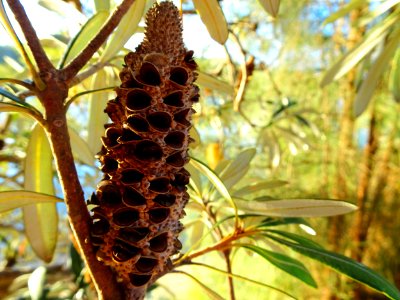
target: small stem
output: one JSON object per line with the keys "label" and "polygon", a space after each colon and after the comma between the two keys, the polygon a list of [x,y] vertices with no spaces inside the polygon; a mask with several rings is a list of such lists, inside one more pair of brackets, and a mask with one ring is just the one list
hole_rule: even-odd
{"label": "small stem", "polygon": [[135,0],[123,0],[121,4],[117,7],[111,17],[107,21],[106,23],[97,34],[81,52],[76,58],[69,63],[66,67],[61,70],[61,76],[66,82],[70,82],[75,76],[84,66],[92,57],[95,53],[107,39],[112,32],[118,25],[123,17]]}
{"label": "small stem", "polygon": [[[230,257],[230,249],[226,249],[223,253],[227,267],[227,273],[232,273],[232,267]],[[231,300],[235,300],[235,291],[234,287],[233,278],[229,276],[228,279],[229,290],[230,294],[230,298]]]}
{"label": "small stem", "polygon": [[19,0],[6,0],[9,6],[20,26],[30,49],[38,67],[41,72],[48,72],[55,69],[43,49],[41,45],[35,30],[32,25],[26,14],[26,13]]}

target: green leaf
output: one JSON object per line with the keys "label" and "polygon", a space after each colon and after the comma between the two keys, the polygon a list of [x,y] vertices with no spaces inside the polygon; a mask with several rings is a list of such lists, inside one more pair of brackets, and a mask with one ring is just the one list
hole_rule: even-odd
{"label": "green leaf", "polygon": [[280,0],[258,0],[266,12],[274,18],[276,18],[279,12]]}
{"label": "green leaf", "polygon": [[2,88],[0,88],[0,95],[1,95],[19,104],[20,105],[24,106],[27,104],[15,95]]}
{"label": "green leaf", "polygon": [[235,216],[237,216],[237,210],[235,202],[234,202],[229,193],[229,192],[219,177],[209,168],[203,163],[200,161],[192,157],[189,163],[192,166],[209,179],[209,180],[225,200],[226,200],[231,204],[235,211]]}
{"label": "green leaf", "polygon": [[87,142],[81,138],[77,132],[73,129],[69,127],[68,128],[68,129],[70,137],[71,146],[73,153],[76,158],[77,159],[86,164],[90,166],[93,166],[94,162],[94,156]]}
{"label": "green leaf", "polygon": [[228,37],[228,26],[224,15],[218,1],[216,0],[210,0],[206,1],[202,0],[193,0],[193,3],[202,21],[206,27],[211,37],[216,41],[221,44],[225,43]]}
{"label": "green leaf", "polygon": [[400,79],[400,47],[396,52],[396,53],[392,61],[392,66],[389,78],[389,88],[395,101],[400,104],[400,83],[399,85]]}
{"label": "green leaf", "polygon": [[144,13],[145,3],[146,5],[146,0],[136,0],[124,16],[121,21],[117,28],[111,37],[101,58],[100,57],[100,62],[104,63],[108,61],[117,54],[130,38],[136,31],[139,23]]}
{"label": "green leaf", "polygon": [[[102,145],[101,138],[104,134],[104,125],[108,120],[108,116],[104,113],[104,109],[106,106],[109,99],[109,92],[103,92],[101,93],[94,93],[90,94],[89,101],[89,112],[88,131],[87,144],[88,144],[93,156],[100,151]],[[106,86],[110,86],[112,78],[106,69],[101,69],[92,77],[92,81],[90,90],[96,90],[102,87]]]}
{"label": "green leaf", "polygon": [[108,0],[94,0],[95,6],[95,8],[97,12],[104,11],[109,11],[110,9],[110,1]]}
{"label": "green leaf", "polygon": [[202,72],[198,72],[198,78],[196,79],[196,83],[200,86],[208,89],[229,95],[233,95],[234,93],[234,87],[228,83],[219,79],[218,78],[206,73]]}
{"label": "green leaf", "polygon": [[380,275],[366,266],[340,254],[321,249],[318,249],[301,244],[294,243],[272,236],[268,236],[272,239],[280,243],[289,247],[295,251],[322,263],[343,274],[353,279],[366,285],[375,290],[384,294],[391,299],[396,300],[400,300],[400,291],[392,284]]}
{"label": "green leaf", "polygon": [[99,11],[94,15],[84,24],[80,30],[70,42],[59,65],[59,68],[63,68],[67,64],[73,59],[82,51],[98,32],[101,27],[103,26],[109,15],[108,11]]}
{"label": "green leaf", "polygon": [[369,23],[381,15],[385,13],[391,9],[391,8],[400,3],[400,0],[387,0],[385,1],[384,1],[372,10],[368,12],[369,13],[364,16],[363,16],[357,24],[360,27],[366,26]]}
{"label": "green leaf", "polygon": [[232,188],[247,172],[249,168],[251,160],[252,160],[256,153],[256,151],[253,147],[245,150],[238,154],[236,158],[220,173],[220,177],[227,189]]}
{"label": "green leaf", "polygon": [[186,275],[199,285],[207,294],[210,300],[224,300],[224,298],[214,291],[209,287],[203,283],[194,276],[181,270],[175,272]]}
{"label": "green leaf", "polygon": [[19,190],[17,191],[4,191],[0,192],[0,213],[8,211],[25,206],[37,203],[53,203],[62,202],[63,200],[57,197],[51,195],[23,190]]}
{"label": "green leaf", "polygon": [[313,278],[310,273],[306,268],[301,262],[286,255],[270,251],[254,245],[246,245],[241,247],[252,251],[258,254],[275,266],[280,269],[289,274],[297,278],[307,284],[315,288],[317,287],[317,284]]}
{"label": "green leaf", "polygon": [[[56,204],[52,203],[43,203],[41,204],[29,205],[23,207],[23,215],[25,232],[30,243],[35,253],[46,262],[51,262],[56,244],[58,233],[58,216]],[[44,193],[50,195],[54,194],[52,159],[52,155],[49,143],[46,135],[42,127],[37,124],[32,131],[27,150],[27,155],[25,160],[24,179],[24,189]]]}
{"label": "green leaf", "polygon": [[28,282],[28,287],[30,296],[32,300],[38,300],[43,299],[44,293],[44,289],[46,278],[46,268],[43,266],[39,266],[41,267],[36,268],[29,277]]}
{"label": "green leaf", "polygon": [[367,4],[365,0],[354,0],[350,1],[334,13],[333,13],[327,18],[325,20],[322,25],[323,26],[324,26],[335,21],[340,18],[344,17],[345,16],[353,10],[356,9],[361,6]]}
{"label": "green leaf", "polygon": [[267,180],[265,181],[261,181],[254,184],[249,185],[239,189],[233,193],[233,196],[237,197],[241,197],[264,190],[269,189],[280,187],[285,185],[289,183],[287,181],[279,180]]}
{"label": "green leaf", "polygon": [[384,71],[389,64],[399,46],[400,42],[400,29],[398,29],[393,35],[376,60],[369,71],[367,76],[363,82],[360,88],[354,101],[354,109],[353,109],[355,117],[359,116],[364,112],[367,107],[380,80]]}
{"label": "green leaf", "polygon": [[0,112],[11,112],[24,113],[38,121],[42,121],[42,114],[30,105],[23,106],[11,103],[8,103],[0,102]]}
{"label": "green leaf", "polygon": [[250,201],[235,199],[238,208],[246,212],[252,212],[267,216],[288,217],[324,217],[338,215],[347,213],[357,210],[356,206],[350,203],[343,201],[312,199],[288,199],[265,201]]}
{"label": "green leaf", "polygon": [[319,249],[323,249],[323,247],[317,243],[300,235],[285,231],[275,230],[269,229],[265,231],[269,233],[273,233],[284,237],[291,240],[308,247]]}
{"label": "green leaf", "polygon": [[322,80],[320,85],[323,87],[335,80],[340,78],[349,71],[369,53],[382,41],[385,39],[387,33],[393,25],[400,21],[400,13],[393,13],[382,22],[379,22],[361,42],[346,54],[336,63],[327,71]]}

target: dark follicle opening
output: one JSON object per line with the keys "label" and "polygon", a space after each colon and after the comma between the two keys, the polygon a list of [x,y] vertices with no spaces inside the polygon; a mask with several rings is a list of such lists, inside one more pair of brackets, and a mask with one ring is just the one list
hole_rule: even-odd
{"label": "dark follicle opening", "polygon": [[122,132],[122,134],[119,140],[121,143],[140,140],[143,139],[137,134],[131,130],[126,128],[124,128]]}
{"label": "dark follicle opening", "polygon": [[148,121],[153,128],[159,131],[164,132],[168,131],[171,126],[172,119],[170,115],[168,113],[164,112],[155,112],[148,115],[147,118]]}
{"label": "dark follicle opening", "polygon": [[163,154],[163,152],[161,146],[154,142],[149,140],[145,140],[138,143],[134,151],[134,155],[140,160],[145,161],[157,161],[161,159]]}
{"label": "dark follicle opening", "polygon": [[93,246],[101,246],[104,242],[104,241],[101,237],[95,236],[91,236],[90,240]]}
{"label": "dark follicle opening", "polygon": [[144,176],[141,172],[135,169],[126,169],[121,172],[121,182],[128,185],[130,184],[139,183],[142,179]]}
{"label": "dark follicle opening", "polygon": [[123,203],[128,206],[138,206],[145,205],[146,203],[146,198],[140,193],[134,189],[132,188],[127,187],[124,192],[123,197]]}
{"label": "dark follicle opening", "polygon": [[141,88],[144,86],[138,82],[138,81],[133,78],[132,78],[126,81],[121,84],[121,88]]}
{"label": "dark follicle opening", "polygon": [[162,222],[166,220],[168,218],[170,211],[168,208],[156,208],[149,211],[149,217],[152,222],[157,224]]}
{"label": "dark follicle opening", "polygon": [[131,245],[128,244],[122,241],[118,240],[114,246],[112,248],[112,255],[114,259],[115,260],[119,262],[123,262],[128,260],[132,258],[140,253],[140,249]]}
{"label": "dark follicle opening", "polygon": [[182,86],[185,85],[187,81],[189,76],[187,70],[181,67],[176,67],[172,69],[170,75],[170,80]]}
{"label": "dark follicle opening", "polygon": [[168,164],[174,167],[183,167],[185,163],[184,159],[182,157],[182,152],[177,152],[167,157],[166,162]]}
{"label": "dark follicle opening", "polygon": [[127,119],[127,123],[130,129],[131,129],[136,132],[147,132],[149,129],[149,125],[147,121],[143,118],[139,116],[129,116]]}
{"label": "dark follicle opening", "polygon": [[153,275],[148,275],[134,274],[130,274],[129,276],[131,284],[134,286],[139,287],[144,285],[149,282],[152,276]]}
{"label": "dark follicle opening", "polygon": [[176,149],[181,149],[183,146],[185,138],[185,133],[180,131],[172,131],[174,132],[170,132],[164,139],[165,143],[170,147]]}
{"label": "dark follicle opening", "polygon": [[161,78],[158,70],[156,66],[149,62],[144,62],[141,67],[139,73],[139,81],[147,85],[155,86],[160,85],[161,81]]}
{"label": "dark follicle opening", "polygon": [[101,170],[102,172],[107,173],[116,171],[118,168],[118,162],[114,159],[108,156],[105,156],[101,158],[103,165],[102,163]]}
{"label": "dark follicle opening", "polygon": [[128,93],[127,96],[126,105],[128,109],[133,111],[137,110],[141,110],[150,106],[151,104],[151,97],[145,90],[139,89],[134,89]]}
{"label": "dark follicle opening", "polygon": [[191,109],[184,109],[184,110],[177,112],[179,113],[174,114],[174,119],[176,122],[186,126],[190,126],[191,125],[190,123],[187,119],[188,114],[190,110]]}
{"label": "dark follicle opening", "polygon": [[149,190],[150,190],[157,193],[164,193],[168,192],[170,180],[168,178],[164,177],[160,177],[155,179],[150,182]]}
{"label": "dark follicle opening", "polygon": [[150,232],[149,228],[143,227],[137,227],[135,228],[126,228],[120,229],[118,237],[118,239],[122,240],[129,244],[136,243],[140,241],[146,237]]}
{"label": "dark follicle opening", "polygon": [[197,63],[194,61],[193,56],[194,52],[191,50],[189,51],[187,51],[184,58],[184,61],[189,68],[192,69],[192,70],[197,68]]}
{"label": "dark follicle opening", "polygon": [[105,234],[109,231],[110,227],[110,225],[106,219],[102,218],[99,218],[94,220],[91,228],[91,232],[93,236],[101,236]]}
{"label": "dark follicle opening", "polygon": [[136,222],[139,218],[139,212],[133,209],[128,209],[124,208],[119,210],[114,213],[113,218],[113,222],[117,225],[122,227],[129,226]]}
{"label": "dark follicle opening", "polygon": [[174,91],[168,95],[163,99],[163,103],[164,103],[167,105],[175,107],[183,107],[184,105],[183,100],[182,102],[183,93],[180,91]]}
{"label": "dark follicle opening", "polygon": [[111,184],[104,184],[99,187],[99,200],[101,204],[101,205],[110,206],[115,206],[121,203],[122,198],[119,190],[118,187]]}
{"label": "dark follicle opening", "polygon": [[154,258],[145,257],[141,257],[135,265],[136,269],[140,272],[146,273],[151,272],[158,263],[158,260]]}
{"label": "dark follicle opening", "polygon": [[167,249],[168,245],[168,233],[164,233],[155,237],[149,241],[150,244],[149,249],[155,252],[163,252]]}
{"label": "dark follicle opening", "polygon": [[171,194],[159,194],[161,195],[157,195],[153,200],[153,202],[157,203],[162,206],[166,207],[170,207],[171,206],[175,203],[176,197],[175,195]]}
{"label": "dark follicle opening", "polygon": [[121,131],[118,129],[113,127],[109,127],[106,131],[105,133],[106,137],[107,138],[102,140],[105,142],[105,146],[112,147],[118,145],[118,141],[117,141],[121,134]]}

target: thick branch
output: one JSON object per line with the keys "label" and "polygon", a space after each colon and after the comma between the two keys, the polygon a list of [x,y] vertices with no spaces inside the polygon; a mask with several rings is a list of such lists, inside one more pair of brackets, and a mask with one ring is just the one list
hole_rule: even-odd
{"label": "thick branch", "polygon": [[108,37],[118,25],[122,18],[135,0],[124,0],[116,9],[112,15],[107,21],[106,23],[97,34],[89,43],[83,51],[71,62],[63,69],[61,71],[61,78],[67,82],[74,78],[75,76],[84,66],[92,57],[97,50],[98,50]]}
{"label": "thick branch", "polygon": [[54,67],[45,53],[41,45],[35,30],[32,25],[26,14],[25,10],[21,4],[18,0],[7,0],[8,4],[20,26],[30,49],[32,53],[40,72],[47,72],[54,69]]}

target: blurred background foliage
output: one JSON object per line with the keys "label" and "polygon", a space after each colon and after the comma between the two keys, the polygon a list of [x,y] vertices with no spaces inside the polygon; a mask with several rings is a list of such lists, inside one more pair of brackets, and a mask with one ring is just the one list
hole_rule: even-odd
{"label": "blurred background foliage", "polygon": [[[188,48],[194,50],[199,67],[200,102],[195,109],[191,156],[197,159],[189,167],[193,177],[191,184],[192,201],[188,204],[185,230],[182,234],[183,254],[212,244],[231,230],[232,223],[220,225],[220,237],[213,226],[231,212],[229,198],[246,213],[245,198],[263,201],[274,199],[340,199],[356,204],[360,209],[345,216],[300,220],[283,218],[287,232],[300,235],[317,234],[312,239],[326,248],[346,255],[369,266],[400,288],[400,221],[398,217],[400,186],[399,118],[400,86],[400,1],[392,0],[308,0],[290,1],[268,0],[235,0],[215,1],[185,0],[174,2],[183,10],[184,36]],[[91,299],[88,279],[81,260],[71,242],[64,206],[60,203],[44,205],[56,206],[60,219],[51,218],[58,231],[51,247],[56,247],[53,257],[46,259],[47,245],[32,249],[31,244],[37,229],[24,226],[24,219],[30,211],[17,209],[2,213],[0,224],[0,299]],[[143,35],[142,16],[154,1],[137,0],[130,13],[106,44],[80,73],[80,81],[70,90],[68,111],[71,138],[81,181],[88,199],[101,175],[94,157],[100,147],[106,115],[102,113],[106,102],[113,97],[112,89],[119,84],[118,73],[128,49],[133,50]],[[308,260],[304,261],[320,288],[314,289],[297,281],[264,260],[269,254],[259,254],[251,245],[281,253],[280,247],[268,240],[249,237],[245,247],[233,248],[230,254],[232,273],[277,287],[298,299],[379,299],[384,297]],[[54,31],[40,36],[43,47],[56,65],[63,66],[76,55],[99,29],[116,4],[112,1],[71,1],[41,0],[30,5],[40,9],[64,26],[54,26]],[[21,114],[8,113],[10,107],[0,106],[0,191],[27,189],[27,157],[36,153],[35,161],[43,162],[43,152],[32,150],[34,120]],[[201,266],[189,265],[163,277],[149,293],[149,299],[219,299],[217,294],[228,295],[227,276]],[[0,96],[5,103],[15,96],[26,107],[41,109],[37,99],[22,85],[6,78],[29,79],[29,71],[18,51],[3,31],[4,40],[0,46]],[[277,290],[236,278],[236,299],[282,299],[286,296]],[[221,250],[202,257],[199,262],[222,269],[226,268]],[[63,197],[52,166],[48,184],[54,186],[54,195]],[[216,201],[221,192],[219,178],[229,192],[227,201]],[[243,218],[247,226],[265,224],[271,220]],[[44,27],[32,13],[33,24]],[[49,262],[44,268],[38,256]],[[291,257],[299,258],[294,252],[289,252]],[[2,6],[3,24],[5,14]]]}

